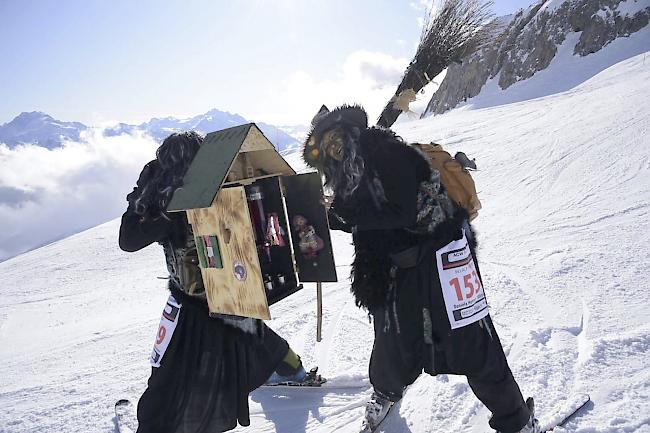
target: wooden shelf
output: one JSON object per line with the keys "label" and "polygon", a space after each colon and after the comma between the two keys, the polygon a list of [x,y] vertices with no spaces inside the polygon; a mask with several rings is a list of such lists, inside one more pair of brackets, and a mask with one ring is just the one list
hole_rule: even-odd
{"label": "wooden shelf", "polygon": [[265,175],[249,178],[240,179],[236,181],[232,181],[226,182],[222,185],[225,187],[232,186],[246,186],[251,184],[258,180],[267,178],[283,176],[279,173],[274,173],[276,174],[271,174]]}

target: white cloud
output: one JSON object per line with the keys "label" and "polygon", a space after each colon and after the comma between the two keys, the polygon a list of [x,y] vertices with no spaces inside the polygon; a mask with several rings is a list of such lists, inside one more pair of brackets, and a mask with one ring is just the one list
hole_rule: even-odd
{"label": "white cloud", "polygon": [[114,137],[103,137],[99,128],[83,134],[80,142],[66,142],[62,147],[51,150],[32,145],[23,145],[10,149],[4,145],[0,145],[0,223],[3,229],[0,233],[0,260],[119,216],[126,207],[125,196],[132,188],[144,163],[153,158],[158,144],[148,137],[141,135],[125,135]]}
{"label": "white cloud", "polygon": [[[268,95],[260,100],[256,112],[250,117],[263,118],[268,122],[281,125],[300,123],[308,124],[321,105],[326,104],[330,109],[345,103],[359,103],[367,110],[372,124],[394,92],[401,79],[409,60],[405,58],[396,58],[383,53],[364,51],[357,51],[348,56],[339,70],[333,73],[331,78],[320,80],[306,72],[299,70],[290,75],[277,86],[268,90]],[[273,101],[274,107],[266,107],[264,101]]]}
{"label": "white cloud", "polygon": [[407,59],[397,59],[385,54],[362,51],[358,51],[350,55],[346,60],[343,66],[344,77],[351,80],[356,80],[359,84],[363,83],[373,89],[381,89],[387,87],[393,88],[397,86],[404,72],[407,63]]}
{"label": "white cloud", "polygon": [[412,1],[409,3],[410,7],[416,10],[421,11],[425,11],[430,10],[432,5],[434,2],[434,0],[418,0],[416,1]]}

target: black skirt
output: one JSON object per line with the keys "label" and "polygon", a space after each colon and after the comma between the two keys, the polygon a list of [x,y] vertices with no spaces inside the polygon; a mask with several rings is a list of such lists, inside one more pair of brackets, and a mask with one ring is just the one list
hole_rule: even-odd
{"label": "black skirt", "polygon": [[147,388],[139,401],[137,414],[139,423],[137,433],[180,433],[221,432],[230,430],[239,425],[249,426],[248,394],[265,382],[286,355],[289,347],[287,342],[262,323],[260,335],[251,335],[228,325],[219,319],[210,318],[205,303],[172,289],[172,294],[182,306],[176,327],[159,367],[153,367]]}

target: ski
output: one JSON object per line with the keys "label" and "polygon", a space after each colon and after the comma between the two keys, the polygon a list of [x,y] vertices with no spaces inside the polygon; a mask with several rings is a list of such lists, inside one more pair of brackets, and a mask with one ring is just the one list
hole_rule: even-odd
{"label": "ski", "polygon": [[565,401],[545,423],[541,423],[541,432],[553,432],[554,429],[559,426],[563,426],[568,422],[583,408],[591,401],[589,394],[579,394]]}
{"label": "ski", "polygon": [[282,389],[290,390],[299,388],[305,391],[312,390],[315,392],[353,392],[351,391],[358,392],[369,389],[372,385],[363,383],[355,384],[351,384],[331,382],[327,382],[320,385],[310,385],[293,383],[289,384],[281,383],[283,384],[272,384],[262,385],[259,389],[265,390]]}
{"label": "ski", "polygon": [[319,367],[315,367],[310,370],[302,381],[270,381],[262,385],[261,388],[275,388],[279,387],[292,388],[298,387],[307,388],[333,390],[351,390],[366,389],[372,386],[367,377],[357,376],[352,376],[336,377],[328,379],[323,377],[317,373]]}
{"label": "ski", "polygon": [[115,404],[115,416],[118,433],[136,433],[138,425],[135,413],[135,408],[132,402],[126,399],[120,399]]}

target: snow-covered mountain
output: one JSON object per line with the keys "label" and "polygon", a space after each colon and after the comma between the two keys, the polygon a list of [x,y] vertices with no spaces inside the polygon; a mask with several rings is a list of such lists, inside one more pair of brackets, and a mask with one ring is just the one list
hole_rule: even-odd
{"label": "snow-covered mountain", "polygon": [[[461,149],[476,160],[480,169],[474,175],[484,207],[475,223],[479,236],[479,261],[492,314],[512,368],[525,396],[533,394],[542,423],[552,418],[554,409],[572,394],[588,392],[593,401],[559,432],[650,432],[650,326],[648,319],[650,220],[650,63],[642,53],[615,64],[572,89],[532,100],[480,109],[464,109],[396,126],[397,133],[410,141],[441,141],[452,153]],[[118,219],[82,233],[0,263],[4,281],[0,303],[0,363],[3,373],[0,382],[0,432],[58,433],[63,431],[114,432],[113,402],[120,397],[138,398],[145,388],[150,369],[148,359],[165,299],[165,263],[158,244],[128,255],[117,248]],[[372,328],[365,313],[354,306],[347,278],[353,253],[348,235],[334,231],[333,238],[339,283],[324,284],[324,340],[315,343],[315,292],[313,284],[272,307],[270,326],[286,338],[308,366],[317,365],[338,389],[260,389],[250,395],[251,426],[235,431],[262,433],[357,433],[370,390],[366,377],[372,342]],[[385,433],[420,433],[440,431],[476,433],[488,431],[488,411],[476,400],[463,377],[423,375],[412,385],[378,432]],[[293,153],[288,159],[297,163],[301,156]]]}
{"label": "snow-covered mountain", "polygon": [[[617,41],[629,46],[629,42],[621,41],[648,27],[650,16],[650,0],[540,0],[534,5],[511,16],[501,18],[504,29],[492,43],[459,64],[452,64],[439,88],[429,102],[425,114],[440,114],[463,103],[483,107],[487,101],[477,101],[475,97],[490,93],[487,99],[492,104],[512,102],[548,95],[567,90],[630,55],[629,49],[621,56],[608,56],[609,63],[594,64],[593,56],[604,48],[608,51],[615,51],[608,46]],[[521,84],[558,62],[565,62],[571,58],[582,70],[580,76],[573,71],[556,74],[545,87],[536,82],[524,96],[516,91],[507,91],[511,88],[522,88]],[[637,38],[634,54],[642,53],[650,49],[650,37],[644,36],[645,40]]]}
{"label": "snow-covered mountain", "polygon": [[184,130],[195,130],[204,133],[223,129],[247,123],[247,120],[239,115],[214,109],[205,113],[186,119],[177,119],[172,117],[160,118],[153,118],[147,122],[138,125],[137,128],[148,131],[156,140],[160,141],[170,134],[177,131]]}
{"label": "snow-covered mountain", "polygon": [[287,145],[283,151],[281,152],[284,156],[292,153],[299,149],[304,141],[311,127],[310,125],[282,125],[277,127],[289,135],[298,139],[296,143]]}
{"label": "snow-covered mountain", "polygon": [[[22,143],[32,143],[49,148],[59,147],[65,140],[72,141],[79,141],[81,132],[86,131],[90,127],[78,122],[61,122],[44,113],[38,112],[31,113],[22,113],[10,122],[0,126],[0,143],[6,143],[10,148]],[[159,142],[173,132],[188,130],[195,130],[203,134],[251,122],[240,115],[213,109],[206,113],[183,119],[173,117],[153,118],[146,122],[136,125],[121,123],[105,128],[102,133],[108,137],[118,136],[123,134],[146,133]],[[289,148],[295,148],[300,138],[288,134],[282,129],[267,123],[259,122],[257,124],[267,137],[281,152]]]}
{"label": "snow-covered mountain", "polygon": [[[138,125],[131,125],[122,123],[104,130],[104,135],[111,136],[140,131],[144,131],[158,141],[162,140],[170,134],[174,132],[186,130],[194,130],[205,134],[210,132],[244,124],[250,122],[240,115],[213,109],[205,113],[190,118],[180,119],[174,117],[154,118]],[[275,126],[262,122],[255,122],[267,137],[280,151],[284,151],[287,147],[298,143],[299,137],[295,137]]]}
{"label": "snow-covered mountain", "polygon": [[65,140],[78,141],[82,132],[88,129],[87,125],[77,122],[65,122],[57,120],[47,114],[42,112],[35,111],[33,112],[24,112],[20,114],[11,121],[0,126],[0,143],[6,143],[10,148],[22,143],[36,143],[46,148],[50,149],[59,146]]}

